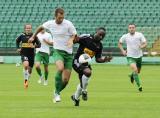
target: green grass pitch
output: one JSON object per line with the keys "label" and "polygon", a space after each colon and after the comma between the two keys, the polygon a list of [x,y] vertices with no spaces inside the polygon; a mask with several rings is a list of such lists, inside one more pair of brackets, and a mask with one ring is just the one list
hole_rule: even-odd
{"label": "green grass pitch", "polygon": [[23,83],[22,66],[16,68],[15,64],[1,64],[0,67],[0,118],[160,118],[160,66],[143,66],[142,71],[140,76],[142,79],[144,91],[141,93],[138,92],[136,85],[132,85],[129,80],[128,75],[130,72],[129,68],[125,65],[92,65],[93,70],[92,77],[89,84],[88,89],[89,98],[88,101],[81,101],[79,107],[75,107],[72,102],[70,98],[76,88],[78,81],[76,73],[73,70],[69,85],[62,91],[61,95],[62,101],[56,104],[52,103],[52,96],[54,88],[54,84],[55,66],[50,64],[49,69],[49,85],[47,86],[40,85],[37,83],[38,77],[34,67],[33,72],[31,77],[28,90],[24,90]]}

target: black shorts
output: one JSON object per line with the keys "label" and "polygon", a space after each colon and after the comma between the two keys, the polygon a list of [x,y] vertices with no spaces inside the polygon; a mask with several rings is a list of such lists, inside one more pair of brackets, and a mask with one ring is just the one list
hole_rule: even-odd
{"label": "black shorts", "polygon": [[78,74],[83,75],[83,70],[86,68],[88,68],[92,70],[91,66],[87,63],[83,64],[80,64],[77,59],[74,59],[73,62],[73,68]]}
{"label": "black shorts", "polygon": [[27,61],[29,62],[29,66],[32,68],[34,64],[34,55],[28,55],[30,56],[26,55],[21,55],[21,58],[22,62]]}

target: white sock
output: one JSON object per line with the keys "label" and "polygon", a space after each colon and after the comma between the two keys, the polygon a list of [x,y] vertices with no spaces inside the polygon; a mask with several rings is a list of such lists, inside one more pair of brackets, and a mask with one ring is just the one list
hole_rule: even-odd
{"label": "white sock", "polygon": [[30,79],[31,73],[30,75],[28,71],[28,79]]}
{"label": "white sock", "polygon": [[24,79],[27,80],[28,80],[28,70],[23,70]]}
{"label": "white sock", "polygon": [[82,78],[82,91],[86,91],[89,80],[89,78],[87,76],[83,75]]}
{"label": "white sock", "polygon": [[82,89],[80,85],[81,84],[78,84],[77,89],[75,93],[75,99],[78,100],[81,94]]}

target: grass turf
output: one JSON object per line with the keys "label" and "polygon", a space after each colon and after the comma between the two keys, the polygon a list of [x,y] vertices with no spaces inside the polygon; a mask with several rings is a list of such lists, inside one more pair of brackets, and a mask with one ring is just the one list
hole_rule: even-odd
{"label": "grass turf", "polygon": [[37,83],[38,77],[34,67],[33,72],[31,77],[28,90],[24,90],[23,86],[23,82],[22,67],[16,67],[15,64],[1,64],[0,67],[1,72],[0,73],[0,118],[159,118],[160,110],[160,75],[159,66],[143,66],[142,71],[140,76],[142,80],[143,84],[144,91],[141,93],[138,92],[136,85],[132,85],[129,80],[128,75],[130,72],[129,67],[122,65],[92,65],[93,70],[92,77],[88,86],[89,100],[87,101],[81,101],[79,107],[74,107],[70,97],[76,89],[78,82],[77,76],[75,72],[72,72],[71,79],[68,86],[62,91],[61,95],[62,101],[56,104],[52,103],[52,97],[54,88],[54,84],[55,66],[50,64],[49,69],[49,85],[47,86],[40,85]]}

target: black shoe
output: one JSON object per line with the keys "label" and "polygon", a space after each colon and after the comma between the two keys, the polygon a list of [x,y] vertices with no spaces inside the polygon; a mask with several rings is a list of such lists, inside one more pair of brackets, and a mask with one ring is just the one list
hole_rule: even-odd
{"label": "black shoe", "polygon": [[142,92],[142,87],[139,87],[138,91],[139,89],[139,92]]}
{"label": "black shoe", "polygon": [[72,95],[71,98],[74,103],[75,106],[79,106],[79,104],[80,100],[76,100],[74,95]]}
{"label": "black shoe", "polygon": [[131,83],[133,84],[134,82],[133,74],[129,75]]}
{"label": "black shoe", "polygon": [[85,101],[87,101],[88,98],[87,91],[82,91],[82,99]]}

